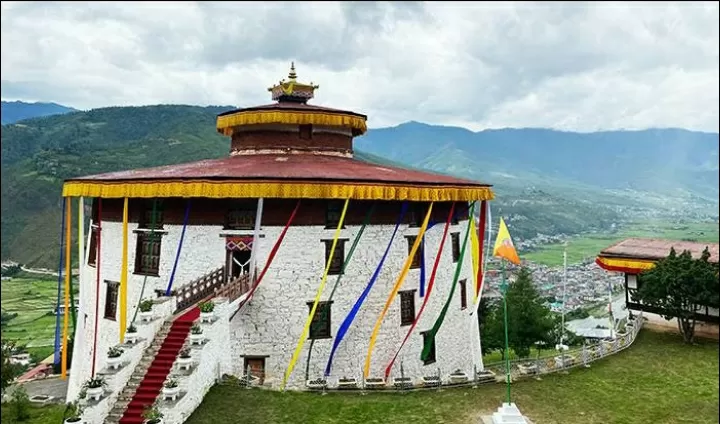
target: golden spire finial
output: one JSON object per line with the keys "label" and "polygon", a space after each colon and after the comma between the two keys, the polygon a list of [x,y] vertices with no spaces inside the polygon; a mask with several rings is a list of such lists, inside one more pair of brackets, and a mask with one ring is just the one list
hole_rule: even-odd
{"label": "golden spire finial", "polygon": [[294,60],[292,63],[291,61],[291,66],[289,76],[290,79],[293,80],[297,79],[297,75],[295,71]]}

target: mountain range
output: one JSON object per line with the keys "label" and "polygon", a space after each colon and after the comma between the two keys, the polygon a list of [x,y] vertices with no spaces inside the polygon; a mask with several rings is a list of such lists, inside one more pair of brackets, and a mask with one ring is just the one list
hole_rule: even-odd
{"label": "mountain range", "polygon": [[0,113],[2,125],[14,123],[26,119],[67,113],[77,111],[76,109],[54,103],[41,103],[43,102],[30,103],[19,101],[12,101],[10,102],[2,101],[1,106]]}
{"label": "mountain range", "polygon": [[[494,184],[497,197],[493,213],[503,213],[515,237],[526,239],[539,234],[575,233],[604,228],[630,220],[654,215],[681,217],[718,216],[718,134],[672,129],[578,133],[539,129],[503,129],[474,132],[466,129],[409,122],[395,127],[373,129],[355,141],[356,157],[363,160],[425,169],[475,179]],[[215,132],[215,115],[234,107],[162,105],[139,107],[114,107],[45,116],[15,122],[2,127],[2,258],[38,266],[56,266],[60,219],[62,180],[73,176],[191,161],[228,155],[229,139]],[[3,120],[6,106],[16,102],[3,102]]]}

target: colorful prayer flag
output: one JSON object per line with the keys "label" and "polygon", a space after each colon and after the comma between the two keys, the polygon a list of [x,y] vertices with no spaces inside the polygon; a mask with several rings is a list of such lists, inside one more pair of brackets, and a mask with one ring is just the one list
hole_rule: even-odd
{"label": "colorful prayer flag", "polygon": [[499,227],[498,234],[493,251],[493,256],[503,258],[514,264],[518,265],[521,263],[508,230],[503,218],[501,216]]}

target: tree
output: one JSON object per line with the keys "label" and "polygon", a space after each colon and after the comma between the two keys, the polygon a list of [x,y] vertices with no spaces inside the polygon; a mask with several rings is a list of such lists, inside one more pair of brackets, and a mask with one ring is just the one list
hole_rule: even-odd
{"label": "tree", "polygon": [[0,392],[4,394],[6,388],[10,386],[14,380],[20,373],[22,371],[22,367],[18,364],[14,364],[9,361],[15,349],[15,342],[9,342],[2,340],[4,341],[0,341],[1,347],[0,361],[2,381],[1,382]]}
{"label": "tree", "polygon": [[686,343],[692,343],[694,339],[695,323],[695,312],[706,306],[716,307],[720,304],[718,272],[717,266],[709,262],[710,254],[706,247],[700,258],[694,260],[689,251],[683,251],[679,256],[673,248],[667,257],[657,262],[655,267],[638,275],[638,289],[633,299],[646,305],[654,307],[662,311],[661,315],[666,319],[677,318],[678,328]]}
{"label": "tree", "polygon": [[546,340],[548,334],[553,328],[553,324],[550,309],[545,306],[543,299],[533,285],[531,273],[527,268],[523,267],[519,272],[515,281],[510,284],[507,292],[508,322],[508,333],[509,345],[519,357],[526,357],[530,355],[530,350],[536,342]]}
{"label": "tree", "polygon": [[477,312],[481,337],[482,350],[486,353],[494,351],[498,351],[503,352],[505,344],[504,339],[502,300],[497,298],[489,298],[485,297],[480,300]]}

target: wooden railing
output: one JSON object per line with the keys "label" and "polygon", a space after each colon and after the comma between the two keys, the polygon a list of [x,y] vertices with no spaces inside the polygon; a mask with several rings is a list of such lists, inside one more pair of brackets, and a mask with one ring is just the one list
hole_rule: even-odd
{"label": "wooden railing", "polygon": [[194,304],[203,299],[214,295],[217,289],[224,285],[224,281],[225,267],[221,267],[187,284],[171,291],[172,296],[176,297],[177,303],[176,311],[180,311]]}
{"label": "wooden railing", "polygon": [[216,288],[214,292],[214,297],[226,297],[230,303],[251,290],[250,274],[242,274],[229,282]]}

